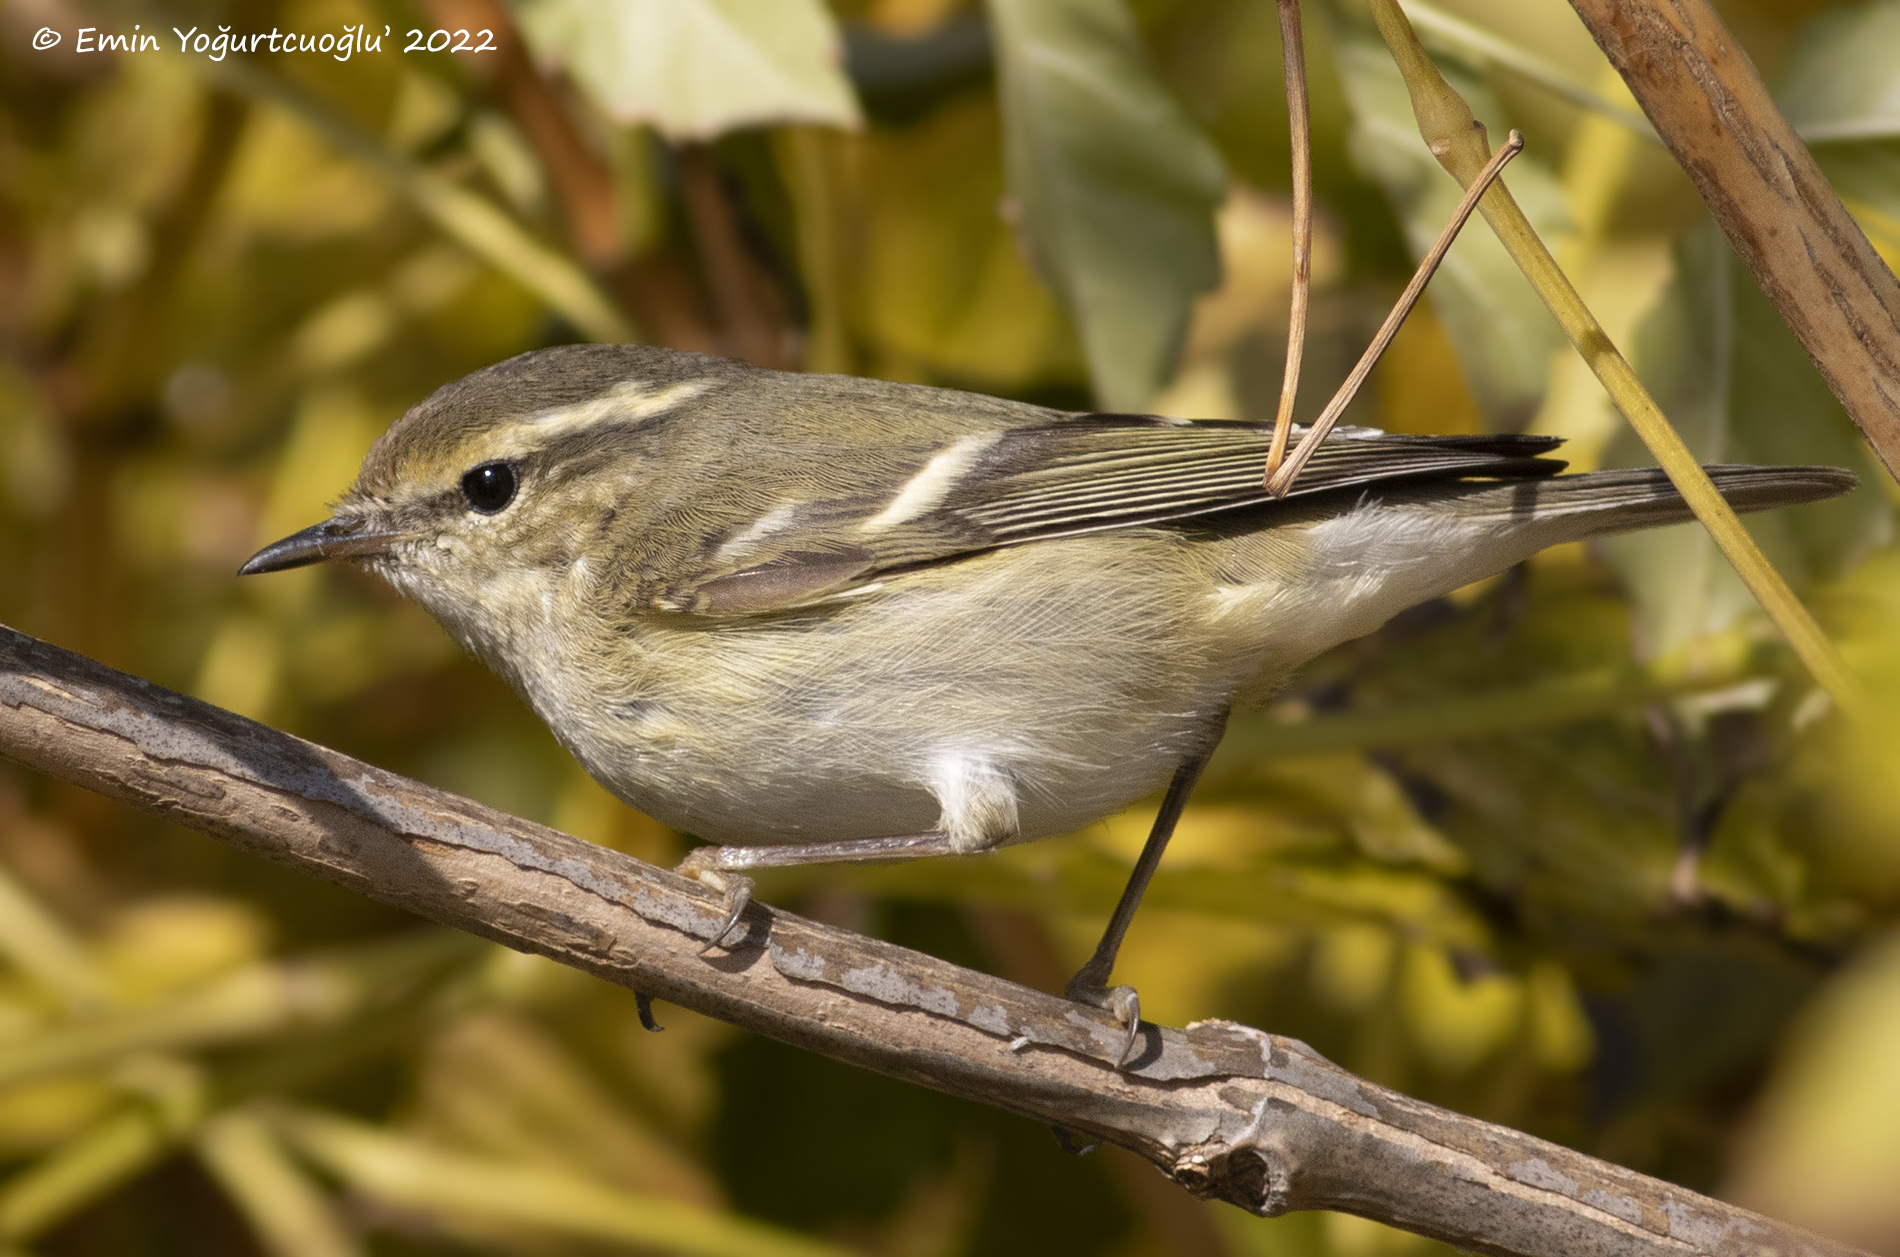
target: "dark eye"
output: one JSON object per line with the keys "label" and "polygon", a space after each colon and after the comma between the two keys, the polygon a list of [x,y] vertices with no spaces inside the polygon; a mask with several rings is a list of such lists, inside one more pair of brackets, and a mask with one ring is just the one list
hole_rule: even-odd
{"label": "dark eye", "polygon": [[485,514],[496,514],[512,501],[518,486],[516,474],[508,463],[496,462],[478,466],[464,475],[461,480],[461,488],[470,505],[475,511]]}

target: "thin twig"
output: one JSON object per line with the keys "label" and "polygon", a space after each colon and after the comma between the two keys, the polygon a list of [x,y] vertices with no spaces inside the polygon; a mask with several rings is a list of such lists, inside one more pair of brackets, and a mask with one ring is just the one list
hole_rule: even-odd
{"label": "thin twig", "polygon": [[491,64],[486,57],[470,64],[474,73],[489,75],[493,93],[536,154],[552,188],[574,251],[633,317],[634,326],[664,345],[713,354],[724,349],[697,279],[677,248],[630,240],[626,214],[610,163],[590,142],[554,83],[535,67],[519,35],[508,7],[497,0],[424,0],[437,25],[444,29],[493,30],[498,58]]}
{"label": "thin twig", "polygon": [[1289,119],[1292,198],[1292,237],[1293,267],[1291,279],[1288,342],[1282,388],[1265,473],[1269,480],[1280,467],[1285,456],[1298,391],[1310,300],[1313,219],[1313,189],[1309,102],[1299,0],[1278,0],[1283,52],[1283,67]]}
{"label": "thin twig", "polygon": [[1305,465],[1355,396],[1422,294],[1425,287],[1488,188],[1496,180],[1506,164],[1524,148],[1524,139],[1515,129],[1467,189],[1456,210],[1428,252],[1366,351],[1320,416],[1311,425],[1289,459],[1267,481],[1266,488],[1276,496],[1284,497]]}
{"label": "thin twig", "polygon": [[718,318],[718,331],[724,354],[769,368],[792,369],[798,365],[782,295],[747,245],[739,207],[728,190],[712,150],[703,145],[685,145],[678,150],[681,200],[698,250],[708,293]]}
{"label": "thin twig", "polygon": [[[1813,677],[1849,716],[1864,717],[1869,705],[1861,683],[1744,526],[1585,303],[1505,186],[1500,183],[1481,199],[1480,208],[1497,237],[1738,574]],[[1422,138],[1438,161],[1461,183],[1475,182],[1487,150],[1484,127],[1434,65],[1396,0],[1369,0],[1373,16],[1405,80]],[[1871,352],[1854,356],[1870,380],[1887,370]],[[1892,336],[1869,329],[1865,350],[1892,351]],[[1798,254],[1815,246],[1803,239],[1780,251]],[[1769,238],[1781,229],[1771,220],[1757,223]],[[1631,0],[1629,10],[1646,10],[1649,5]],[[1888,378],[1900,380],[1900,369]]]}
{"label": "thin twig", "polygon": [[424,0],[425,11],[444,29],[486,30],[493,33],[495,58],[471,58],[471,71],[490,80],[495,94],[533,150],[551,186],[576,255],[596,274],[608,274],[624,260],[628,245],[625,218],[616,202],[611,169],[589,144],[548,81],[537,70],[515,28],[511,12],[498,0]]}
{"label": "thin twig", "polygon": [[1882,261],[1770,94],[1749,57],[1709,0],[1570,0],[1720,224],[1728,239],[1814,362],[1821,375],[1892,475],[1900,478],[1900,280]]}
{"label": "thin twig", "polygon": [[1182,1030],[1142,1023],[1138,1055],[1117,1068],[1127,1033],[1104,1012],[755,903],[725,946],[706,956],[705,939],[725,926],[716,894],[680,876],[390,773],[0,627],[0,755],[424,916],[840,1060],[1129,1147],[1188,1190],[1270,1216],[1292,1209],[1342,1208],[1479,1252],[1547,1257],[1763,1257],[1800,1251],[1839,1256],[1854,1251],[1777,1222],[1501,1126],[1448,1112],[1353,1076],[1297,1041],[1225,1021],[1200,1022]]}

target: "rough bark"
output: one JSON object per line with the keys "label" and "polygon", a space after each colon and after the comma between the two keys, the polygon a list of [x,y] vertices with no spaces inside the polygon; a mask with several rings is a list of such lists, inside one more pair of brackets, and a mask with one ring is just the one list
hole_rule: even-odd
{"label": "rough bark", "polygon": [[1141,1048],[1125,1070],[1114,1067],[1124,1034],[1098,1010],[757,904],[745,915],[741,939],[701,956],[720,914],[714,895],[675,874],[387,772],[0,627],[0,755],[420,915],[559,962],[815,1052],[1128,1147],[1192,1192],[1266,1215],[1316,1207],[1352,1212],[1484,1253],[1541,1255],[1844,1254],[1853,1251],[1771,1220],[1503,1127],[1433,1107],[1349,1074],[1298,1041],[1222,1020],[1177,1029],[1143,1024]]}
{"label": "rough bark", "polygon": [[1730,241],[1891,474],[1900,477],[1900,286],[1825,179],[1811,154],[1773,102],[1757,71],[1707,0],[1572,0],[1572,5],[1629,86],[1654,127],[1694,183]]}

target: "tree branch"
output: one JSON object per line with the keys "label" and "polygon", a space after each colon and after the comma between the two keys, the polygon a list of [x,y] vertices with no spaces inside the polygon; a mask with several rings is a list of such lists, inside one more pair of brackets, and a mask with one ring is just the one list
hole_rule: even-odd
{"label": "tree branch", "polygon": [[1497,1125],[1447,1112],[1352,1076],[1294,1040],[1221,1020],[1179,1029],[1144,1025],[1142,1045],[1126,1070],[1115,1069],[1124,1034],[1104,1013],[894,946],[754,904],[736,944],[707,958],[699,953],[720,922],[718,899],[707,889],[669,872],[384,771],[0,627],[0,755],[402,908],[854,1065],[1101,1138],[1134,1150],[1190,1191],[1266,1215],[1316,1207],[1352,1212],[1480,1252],[1529,1255],[1846,1254],[1853,1251],[1787,1226]]}
{"label": "tree branch", "polygon": [[1754,67],[1707,0],[1572,0],[1572,5],[1630,88],[1667,146],[1694,183],[1734,247],[1806,350],[1828,385],[1892,474],[1900,479],[1900,283],[1881,261],[1771,97]]}

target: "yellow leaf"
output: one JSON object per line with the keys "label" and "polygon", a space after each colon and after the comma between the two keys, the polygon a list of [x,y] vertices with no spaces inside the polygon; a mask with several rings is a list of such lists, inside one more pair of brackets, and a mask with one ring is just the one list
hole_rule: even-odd
{"label": "yellow leaf", "polygon": [[1400,1008],[1404,1023],[1421,1057],[1433,1068],[1452,1075],[1469,1072],[1503,1045],[1516,1032],[1523,1014],[1524,983],[1507,975],[1487,974],[1465,981],[1457,973],[1448,954],[1442,949],[1413,944],[1406,949],[1400,973]]}
{"label": "yellow leaf", "polygon": [[1346,925],[1318,933],[1312,955],[1311,981],[1317,994],[1326,1002],[1349,1012],[1365,1012],[1387,992],[1397,952],[1396,942],[1390,930],[1374,925]]}
{"label": "yellow leaf", "polygon": [[1546,961],[1532,965],[1526,986],[1528,1001],[1527,1014],[1531,1050],[1538,1064],[1551,1073],[1570,1073],[1582,1068],[1595,1054],[1595,1037],[1569,973],[1559,965]]}
{"label": "yellow leaf", "polygon": [[1877,1251],[1892,1252],[1900,1242],[1900,1197],[1893,1189],[1900,1181],[1900,1069],[1896,1069],[1896,1045],[1900,1045],[1900,935],[1890,934],[1828,988],[1804,1018],[1767,1089],[1724,1197]]}
{"label": "yellow leaf", "polygon": [[1003,186],[996,110],[989,97],[974,96],[947,105],[902,133],[873,132],[866,138],[863,163],[864,223],[854,305],[860,333],[876,353],[931,374],[986,388],[1008,389],[1051,378],[1083,379],[1080,351],[1066,318],[1023,260],[999,213]]}

